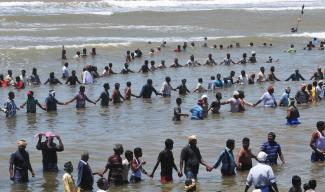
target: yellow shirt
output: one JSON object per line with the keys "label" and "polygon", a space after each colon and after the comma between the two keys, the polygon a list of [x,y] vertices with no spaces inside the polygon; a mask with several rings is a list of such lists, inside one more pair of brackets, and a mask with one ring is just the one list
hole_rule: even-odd
{"label": "yellow shirt", "polygon": [[71,174],[67,173],[66,172],[63,176],[62,180],[63,182],[64,188],[64,192],[75,192],[76,189],[75,186],[74,180]]}

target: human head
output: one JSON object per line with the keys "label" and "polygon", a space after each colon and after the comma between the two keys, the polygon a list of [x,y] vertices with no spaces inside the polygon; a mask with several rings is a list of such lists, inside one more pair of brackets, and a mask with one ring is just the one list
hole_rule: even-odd
{"label": "human head", "polygon": [[267,154],[264,152],[262,151],[258,153],[257,157],[258,161],[262,163],[265,162],[266,162],[267,158]]}
{"label": "human head", "polygon": [[126,83],[127,87],[131,87],[131,82],[129,81]]}
{"label": "human head", "polygon": [[161,65],[164,66],[165,66],[165,60],[161,60]]}
{"label": "human head", "polygon": [[290,98],[289,101],[289,106],[294,106],[295,104],[295,99],[294,98]]}
{"label": "human head", "polygon": [[15,98],[15,96],[14,92],[10,91],[8,94],[9,99],[11,100]]}
{"label": "human head", "polygon": [[11,78],[12,74],[12,70],[8,70],[8,74]]}
{"label": "human head", "polygon": [[154,66],[155,65],[155,61],[153,60],[150,61],[151,66]]}
{"label": "human head", "polygon": [[234,91],[233,93],[233,97],[236,99],[239,98],[239,92],[238,91]]}
{"label": "human head", "polygon": [[208,54],[208,58],[211,59],[212,58],[212,54]]}
{"label": "human head", "polygon": [[221,100],[222,99],[222,95],[221,92],[217,92],[215,96],[217,100]]}
{"label": "human head", "polygon": [[85,161],[86,163],[89,159],[89,153],[87,151],[83,151],[85,152],[82,152],[81,156],[81,160]]}
{"label": "human head", "polygon": [[228,139],[226,142],[226,147],[230,149],[231,150],[233,150],[235,147],[235,140],[231,139]]}
{"label": "human head", "polygon": [[244,139],[243,137],[242,144],[242,145],[244,149],[248,149],[250,144],[250,139],[246,137]]}
{"label": "human head", "polygon": [[85,48],[82,50],[84,55],[88,54],[87,53],[87,49]]}
{"label": "human head", "polygon": [[265,72],[265,68],[264,67],[260,67],[260,70],[263,74]]}
{"label": "human head", "polygon": [[181,81],[184,86],[186,83],[186,79],[182,79],[182,81]]}
{"label": "human head", "polygon": [[211,80],[215,80],[215,76],[211,76],[210,78]]}
{"label": "human head", "polygon": [[102,177],[103,178],[99,178],[97,182],[97,187],[102,190],[106,190],[110,187],[109,186],[107,179]]}
{"label": "human head", "polygon": [[134,154],[135,158],[143,157],[142,156],[142,149],[139,147],[138,147],[134,149]]}
{"label": "human head", "polygon": [[318,121],[316,124],[316,126],[319,131],[323,131],[325,128],[325,122],[323,121]]}
{"label": "human head", "polygon": [[35,74],[33,75],[37,74],[37,69],[35,68],[32,69],[32,74]]}
{"label": "human head", "polygon": [[191,55],[190,58],[191,61],[194,61],[194,55]]}
{"label": "human head", "polygon": [[270,94],[273,94],[274,92],[274,87],[271,85],[270,85],[267,90]]}
{"label": "human head", "polygon": [[294,48],[294,45],[292,43],[290,47],[293,48]]}
{"label": "human head", "polygon": [[230,57],[230,53],[226,53],[228,54],[226,56],[228,60]]}
{"label": "human head", "polygon": [[246,76],[245,71],[246,70],[242,70],[241,73],[241,74],[244,78]]}
{"label": "human head", "polygon": [[111,69],[113,65],[114,64],[110,63],[108,65]]}
{"label": "human head", "polygon": [[114,88],[118,90],[120,88],[120,84],[119,83],[115,83],[114,87],[116,87]]}
{"label": "human head", "polygon": [[219,81],[221,77],[221,74],[218,73],[216,76]]}
{"label": "human head", "polygon": [[106,90],[110,89],[109,83],[104,83],[103,86],[104,89]]}
{"label": "human head", "polygon": [[202,83],[203,81],[202,77],[201,79],[200,77],[198,80],[199,83]]}
{"label": "human head", "polygon": [[125,157],[129,162],[133,160],[133,152],[129,150],[126,150],[125,153]]}
{"label": "human head", "polygon": [[165,148],[168,150],[172,150],[173,149],[173,145],[174,143],[172,139],[166,139],[165,142]]}
{"label": "human head", "polygon": [[291,88],[290,87],[286,87],[285,90],[285,91],[288,95],[291,91]]}
{"label": "human head", "polygon": [[71,174],[73,171],[73,166],[71,162],[72,161],[69,161],[65,163],[64,166],[64,171],[65,171]]}
{"label": "human head", "polygon": [[273,66],[271,66],[270,71],[273,72],[275,71],[275,67]]}
{"label": "human head", "polygon": [[86,92],[85,91],[85,86],[81,85],[80,84],[79,91],[82,93]]}
{"label": "human head", "polygon": [[72,76],[74,76],[76,75],[76,71],[74,70],[72,70],[72,74],[71,72]]}
{"label": "human head", "polygon": [[146,59],[144,62],[144,65],[148,65],[149,63],[148,59],[147,61]]}
{"label": "human head", "polygon": [[22,139],[17,141],[17,145],[19,150],[25,150],[27,145],[27,144],[26,140]]}
{"label": "human head", "polygon": [[29,90],[27,93],[27,97],[30,98],[32,98],[34,93],[33,91]]}
{"label": "human head", "polygon": [[301,90],[304,91],[305,91],[306,87],[307,87],[305,83],[301,84]]}
{"label": "human head", "polygon": [[55,77],[54,72],[50,72],[49,76],[51,77],[49,78],[54,78]]}
{"label": "human head", "polygon": [[120,155],[122,155],[124,151],[122,144],[115,144],[114,148],[113,149],[115,154]]}
{"label": "human head", "polygon": [[247,53],[243,53],[242,57],[245,58],[247,58]]}
{"label": "human head", "polygon": [[15,80],[16,78],[16,82],[20,82],[20,80],[21,80],[19,76],[16,76]]}
{"label": "human head", "polygon": [[23,76],[27,75],[26,74],[26,70],[25,69],[21,70],[22,77]]}
{"label": "human head", "polygon": [[151,86],[152,84],[152,79],[148,79],[147,82],[147,84]]}
{"label": "human head", "polygon": [[298,188],[300,188],[301,184],[301,179],[298,175],[294,175],[292,178],[292,183],[293,187]]}
{"label": "human head", "polygon": [[183,104],[182,103],[182,99],[181,98],[177,98],[176,100],[176,104],[179,105]]}
{"label": "human head", "polygon": [[297,68],[295,71],[296,74],[299,74],[299,70]]}
{"label": "human head", "polygon": [[311,189],[315,190],[315,189],[317,185],[317,184],[316,180],[312,179],[310,180],[309,180],[308,184],[310,188]]}
{"label": "human head", "polygon": [[268,141],[270,142],[274,142],[274,141],[276,137],[275,133],[273,132],[269,132],[268,135]]}
{"label": "human head", "polygon": [[192,146],[196,146],[197,142],[197,136],[196,135],[192,135],[188,137],[188,143]]}
{"label": "human head", "polygon": [[244,91],[240,90],[238,90],[239,95],[238,96],[239,98],[244,99],[245,98],[245,94]]}
{"label": "human head", "polygon": [[69,64],[67,62],[63,65],[66,67],[68,67]]}
{"label": "human head", "polygon": [[50,90],[49,92],[49,96],[54,97],[55,97],[55,90]]}
{"label": "human head", "polygon": [[168,75],[167,77],[166,75],[165,80],[167,83],[170,83],[171,79]]}
{"label": "human head", "polygon": [[235,76],[235,71],[230,71],[230,76],[233,77]]}

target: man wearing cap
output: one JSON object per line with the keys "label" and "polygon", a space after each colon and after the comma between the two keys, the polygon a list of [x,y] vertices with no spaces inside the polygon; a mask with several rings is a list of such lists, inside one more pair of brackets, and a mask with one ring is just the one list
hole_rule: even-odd
{"label": "man wearing cap", "polygon": [[224,102],[221,102],[221,105],[228,104],[230,104],[231,107],[230,112],[241,112],[243,108],[243,106],[241,104],[239,97],[239,93],[238,91],[234,91],[233,96],[233,98],[231,98]]}
{"label": "man wearing cap", "polygon": [[64,104],[63,102],[59,102],[55,97],[55,90],[50,90],[49,93],[49,95],[45,100],[46,107],[45,108],[47,112],[50,112],[57,111],[57,104],[61,105],[65,105]]}
{"label": "man wearing cap", "polygon": [[314,150],[311,156],[311,160],[312,162],[323,161],[325,160],[325,135],[323,132],[325,128],[325,122],[323,121],[318,121],[316,125],[317,127],[317,131],[313,132],[312,135],[310,143],[310,147]]}
{"label": "man wearing cap", "polygon": [[[54,172],[58,172],[57,159],[57,152],[61,152],[64,151],[64,146],[60,137],[61,136],[56,135],[49,131],[44,134],[41,134],[38,135],[39,138],[36,147],[37,150],[42,150],[42,155],[43,171]],[[57,138],[58,142],[59,140],[59,145],[53,142],[54,138]],[[45,136],[46,140],[43,142],[41,142],[42,138],[43,135]]]}
{"label": "man wearing cap", "polygon": [[[211,170],[212,168],[203,160],[199,149],[197,146],[197,139],[196,135],[193,135],[188,138],[188,145],[183,148],[181,152],[180,161],[180,170],[181,174],[179,175],[183,175],[183,166],[184,168],[184,172],[186,176],[186,178],[190,180],[193,179],[197,180],[197,176],[199,169],[199,165],[201,164],[205,166],[207,170]],[[185,161],[185,165],[184,167],[184,163]]]}
{"label": "man wearing cap", "polygon": [[272,85],[270,85],[267,90],[268,91],[264,93],[258,102],[257,102],[253,105],[254,107],[258,105],[259,103],[263,102],[265,108],[266,107],[277,107],[277,103],[274,95],[274,89]]}
{"label": "man wearing cap", "polygon": [[285,91],[282,95],[279,102],[279,105],[283,107],[287,107],[289,105],[289,101],[291,89],[292,88],[289,87],[285,88]]}
{"label": "man wearing cap", "polygon": [[73,172],[73,166],[71,162],[69,161],[64,164],[64,170],[65,172],[62,178],[64,190],[64,192],[75,192],[76,190],[75,183],[73,177],[71,173]]}
{"label": "man wearing cap", "polygon": [[261,151],[265,152],[267,155],[267,163],[270,165],[277,165],[277,161],[278,157],[279,156],[283,164],[284,162],[285,164],[283,153],[282,155],[281,147],[275,140],[276,136],[275,133],[271,132],[269,132],[268,135],[268,141],[262,144],[261,149]]}
{"label": "man wearing cap", "polygon": [[298,104],[301,104],[308,103],[310,100],[311,99],[310,96],[306,90],[306,84],[302,84],[301,87],[301,89],[296,93],[295,98]]}
{"label": "man wearing cap", "polygon": [[25,150],[27,145],[27,142],[24,140],[20,140],[17,142],[18,148],[19,149],[15,152],[11,154],[10,161],[9,169],[10,179],[16,183],[23,183],[28,182],[28,169],[31,173],[33,178],[34,176],[35,178],[35,174],[32,168],[29,157],[29,153]]}
{"label": "man wearing cap", "polygon": [[257,158],[259,162],[252,168],[251,169],[248,174],[246,183],[245,192],[247,192],[250,186],[253,184],[256,189],[260,189],[262,191],[272,192],[273,191],[278,192],[278,190],[274,174],[272,169],[269,165],[265,164],[265,163],[267,159],[267,154],[264,152],[259,152]]}

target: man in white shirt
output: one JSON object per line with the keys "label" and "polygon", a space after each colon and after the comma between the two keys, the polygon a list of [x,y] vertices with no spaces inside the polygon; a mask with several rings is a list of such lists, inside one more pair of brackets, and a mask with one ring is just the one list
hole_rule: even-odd
{"label": "man in white shirt", "polygon": [[90,72],[89,73],[89,68],[88,68],[84,70],[83,74],[82,83],[85,84],[93,84],[93,78]]}
{"label": "man in white shirt", "polygon": [[316,99],[322,100],[324,96],[323,82],[321,79],[318,83],[317,87],[316,88],[317,97],[319,97]]}
{"label": "man in white shirt", "polygon": [[68,64],[69,66],[68,62],[67,64],[66,62],[62,68],[62,77],[63,79],[67,79],[69,76]]}
{"label": "man in white shirt", "polygon": [[277,103],[274,95],[274,89],[272,85],[270,85],[267,90],[267,92],[263,94],[263,95],[258,102],[253,105],[254,107],[258,105],[259,103],[263,102],[265,108],[266,107],[277,107]]}
{"label": "man in white shirt", "polygon": [[245,72],[245,70],[243,70],[242,69],[241,74],[238,78],[238,83],[241,85],[247,85],[248,83],[248,78]]}
{"label": "man in white shirt", "polygon": [[259,163],[252,168],[250,170],[249,174],[248,174],[246,183],[245,192],[247,192],[250,186],[253,184],[256,189],[260,189],[262,191],[273,191],[278,192],[278,190],[274,174],[271,166],[265,164],[267,158],[267,154],[266,153],[261,151],[257,156]]}
{"label": "man in white shirt", "polygon": [[257,82],[261,83],[266,81],[265,70],[265,68],[264,67],[260,67],[260,72],[258,74]]}

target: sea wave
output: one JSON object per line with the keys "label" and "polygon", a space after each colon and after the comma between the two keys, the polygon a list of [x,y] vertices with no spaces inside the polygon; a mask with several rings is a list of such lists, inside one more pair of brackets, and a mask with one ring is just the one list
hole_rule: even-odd
{"label": "sea wave", "polygon": [[325,9],[325,0],[243,0],[117,0],[77,1],[62,0],[60,1],[41,1],[19,2],[0,2],[0,8],[1,10],[0,15],[46,15],[69,14],[82,14],[109,15],[120,12],[147,11],[181,11],[204,10],[227,9],[242,9],[252,11],[272,11],[295,10],[301,9],[302,4],[305,4],[306,9]]}

